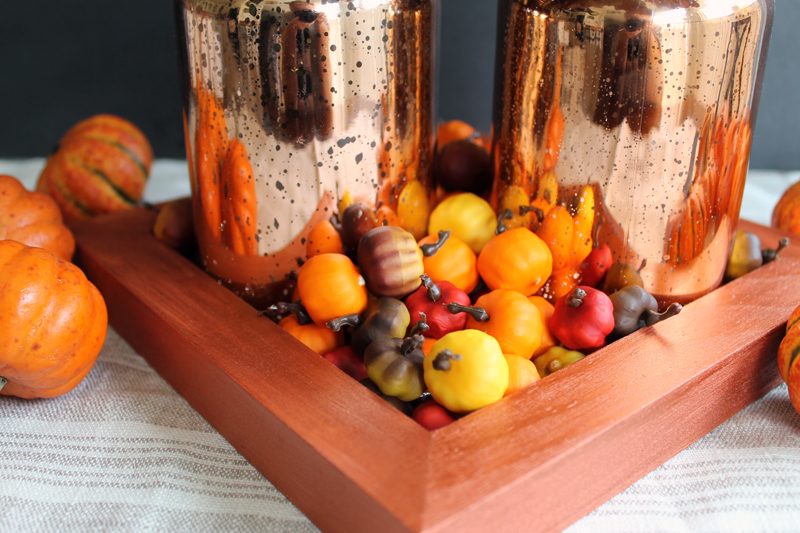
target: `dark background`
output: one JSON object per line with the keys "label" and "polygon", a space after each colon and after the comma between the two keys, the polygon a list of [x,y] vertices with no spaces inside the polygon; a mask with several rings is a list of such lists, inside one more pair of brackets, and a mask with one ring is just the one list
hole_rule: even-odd
{"label": "dark background", "polygon": [[[184,158],[184,147],[172,0],[142,0],[110,3],[106,0],[54,1],[14,2],[3,6],[0,38],[0,158],[45,157],[64,132],[77,121],[100,112],[118,114],[136,123],[151,140],[157,157]],[[439,118],[444,119],[460,118],[487,132],[490,126],[497,0],[441,0],[442,9],[439,96]],[[752,168],[777,169],[800,169],[797,128],[800,117],[800,44],[796,36],[800,15],[800,3],[796,0],[775,0],[777,11],[751,160]]]}

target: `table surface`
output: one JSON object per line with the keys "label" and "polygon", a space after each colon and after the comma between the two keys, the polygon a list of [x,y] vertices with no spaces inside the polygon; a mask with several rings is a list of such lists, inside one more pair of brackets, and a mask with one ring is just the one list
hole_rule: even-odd
{"label": "table surface", "polygon": [[[93,370],[74,391],[58,399],[30,401],[0,396],[0,531],[216,531],[221,530],[295,532],[316,531],[316,527],[232,447],[157,374],[112,328]],[[785,385],[781,385],[569,528],[568,532],[677,531],[800,531],[800,417],[792,408]],[[741,216],[765,225],[780,194],[800,177],[800,172],[750,171]],[[188,173],[185,161],[157,160],[144,199],[156,202],[189,195]],[[44,163],[41,159],[0,162],[0,174],[12,174],[32,189]]]}

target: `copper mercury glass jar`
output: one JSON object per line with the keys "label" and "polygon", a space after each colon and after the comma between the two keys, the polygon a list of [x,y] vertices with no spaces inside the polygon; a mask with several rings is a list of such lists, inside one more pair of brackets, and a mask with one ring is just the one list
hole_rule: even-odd
{"label": "copper mercury glass jar", "polygon": [[434,147],[434,81],[436,49],[437,0],[315,0],[304,2],[284,0],[175,0],[177,25],[181,51],[187,160],[191,175],[196,229],[204,268],[223,283],[259,308],[291,297],[293,274],[305,260],[307,236],[316,224],[336,217],[343,197],[365,202],[371,207],[390,209],[403,227],[421,236],[426,227],[433,190],[430,176]]}
{"label": "copper mercury glass jar", "polygon": [[764,65],[774,11],[773,0],[500,0],[500,5],[493,128],[496,192],[501,201],[513,187],[521,187],[532,199],[543,176],[555,173],[562,202],[569,203],[579,186],[591,184],[595,193],[599,241],[610,245],[615,261],[639,270],[646,289],[663,302],[686,302],[709,292],[721,282],[741,203]]}

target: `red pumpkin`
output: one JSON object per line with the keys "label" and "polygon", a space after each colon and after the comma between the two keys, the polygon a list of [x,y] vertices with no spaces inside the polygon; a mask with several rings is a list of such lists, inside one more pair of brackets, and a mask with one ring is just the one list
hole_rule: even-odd
{"label": "red pumpkin", "polygon": [[71,232],[63,223],[60,211],[54,200],[48,196],[40,193],[27,191],[15,177],[0,174],[0,240],[13,240],[34,247],[44,248],[60,259],[70,262],[75,248],[75,241]]}
{"label": "red pumpkin", "polygon": [[92,367],[104,343],[107,327],[107,310],[102,296],[77,267],[55,257],[44,249],[28,247],[15,241],[0,241],[0,278],[3,282],[3,288],[0,292],[0,375],[8,381],[0,393],[25,398],[42,398],[59,396],[68,392],[78,385]]}
{"label": "red pumpkin", "polygon": [[52,196],[61,209],[66,220],[80,219],[131,208],[141,199],[151,167],[153,156],[149,141],[138,128],[126,120],[112,115],[97,115],[79,123],[69,130],[61,140],[58,149],[50,156],[37,184],[38,191]]}

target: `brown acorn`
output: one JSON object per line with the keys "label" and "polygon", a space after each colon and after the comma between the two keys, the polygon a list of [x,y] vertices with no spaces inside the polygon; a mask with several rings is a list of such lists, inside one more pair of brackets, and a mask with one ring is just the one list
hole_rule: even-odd
{"label": "brown acorn", "polygon": [[368,290],[375,296],[401,299],[417,289],[422,283],[420,276],[424,273],[423,254],[412,234],[401,228],[394,226],[383,226],[371,230],[362,237],[358,247],[358,262]]}

